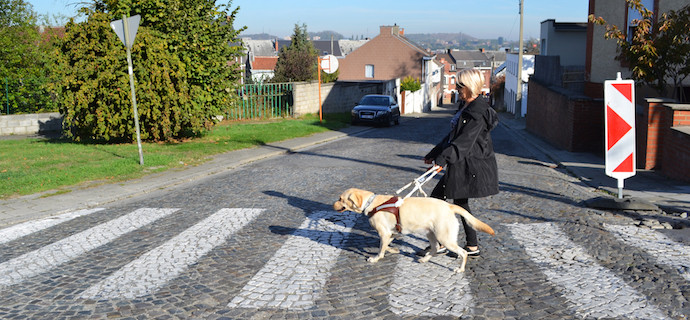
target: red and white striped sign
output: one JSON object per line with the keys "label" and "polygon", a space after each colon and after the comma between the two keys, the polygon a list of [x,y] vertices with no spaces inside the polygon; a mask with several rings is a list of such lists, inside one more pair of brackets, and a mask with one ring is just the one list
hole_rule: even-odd
{"label": "red and white striped sign", "polygon": [[607,175],[617,179],[624,179],[635,175],[636,162],[635,155],[635,119],[634,86],[633,80],[621,80],[620,77],[616,80],[609,80],[605,81],[605,86],[604,99],[606,111],[605,112],[605,125],[606,161],[605,166]]}

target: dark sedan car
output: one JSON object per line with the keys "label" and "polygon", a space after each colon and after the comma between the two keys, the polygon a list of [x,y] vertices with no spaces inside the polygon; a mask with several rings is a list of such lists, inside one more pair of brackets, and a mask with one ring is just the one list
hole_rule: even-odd
{"label": "dark sedan car", "polygon": [[392,121],[395,125],[399,124],[400,113],[400,109],[397,103],[393,97],[386,95],[373,95],[365,95],[356,105],[351,112],[351,122],[353,125],[358,124],[377,124],[386,126],[390,126]]}

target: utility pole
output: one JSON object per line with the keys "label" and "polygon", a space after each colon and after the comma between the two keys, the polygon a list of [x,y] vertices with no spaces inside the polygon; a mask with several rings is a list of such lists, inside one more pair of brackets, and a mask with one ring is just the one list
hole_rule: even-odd
{"label": "utility pole", "polygon": [[522,117],[522,81],[523,59],[523,26],[524,4],[524,0],[519,0],[520,12],[519,10],[520,16],[519,39],[519,45],[517,79],[516,105],[515,110],[515,118],[519,118]]}

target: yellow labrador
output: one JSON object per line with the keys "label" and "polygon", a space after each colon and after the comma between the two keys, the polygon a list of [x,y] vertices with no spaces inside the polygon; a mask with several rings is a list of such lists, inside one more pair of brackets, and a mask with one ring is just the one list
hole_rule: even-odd
{"label": "yellow labrador", "polygon": [[377,195],[365,190],[351,188],[342,193],[338,201],[333,204],[333,208],[338,212],[342,212],[346,210],[369,215],[369,222],[377,231],[380,237],[380,250],[377,256],[369,257],[368,262],[375,262],[384,257],[385,252],[398,253],[397,249],[389,247],[396,224],[400,233],[425,233],[430,243],[431,253],[421,258],[418,262],[427,262],[431,257],[436,255],[439,243],[462,258],[461,265],[454,272],[464,272],[468,253],[456,243],[459,230],[459,223],[454,213],[460,214],[473,229],[494,235],[493,229],[473,216],[463,208],[445,201],[433,198],[411,197],[404,199],[398,209],[399,215],[386,211],[376,211],[373,215],[369,213],[394,197],[387,195]]}

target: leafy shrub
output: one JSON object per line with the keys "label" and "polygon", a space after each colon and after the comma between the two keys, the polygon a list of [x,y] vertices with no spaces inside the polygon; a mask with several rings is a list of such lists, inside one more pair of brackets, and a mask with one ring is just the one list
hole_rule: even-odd
{"label": "leafy shrub", "polygon": [[215,122],[214,117],[233,107],[237,98],[236,89],[239,83],[240,69],[228,63],[241,54],[241,49],[228,45],[243,29],[233,30],[232,25],[237,9],[230,14],[215,6],[214,2],[202,0],[183,0],[160,3],[152,0],[138,1],[131,9],[120,2],[97,2],[94,7],[80,9],[89,17],[82,23],[68,22],[65,36],[58,44],[54,52],[53,76],[59,81],[52,88],[61,102],[60,110],[66,134],[74,139],[121,140],[133,141],[136,137],[132,106],[126,50],[109,25],[111,21],[121,19],[123,13],[142,14],[142,19],[132,49],[132,57],[137,105],[142,139],[155,141],[168,140],[199,133],[211,128]]}
{"label": "leafy shrub", "polygon": [[421,84],[419,80],[420,79],[415,79],[410,76],[407,76],[402,80],[401,85],[401,90],[404,91],[409,91],[413,92],[417,91],[421,89]]}

